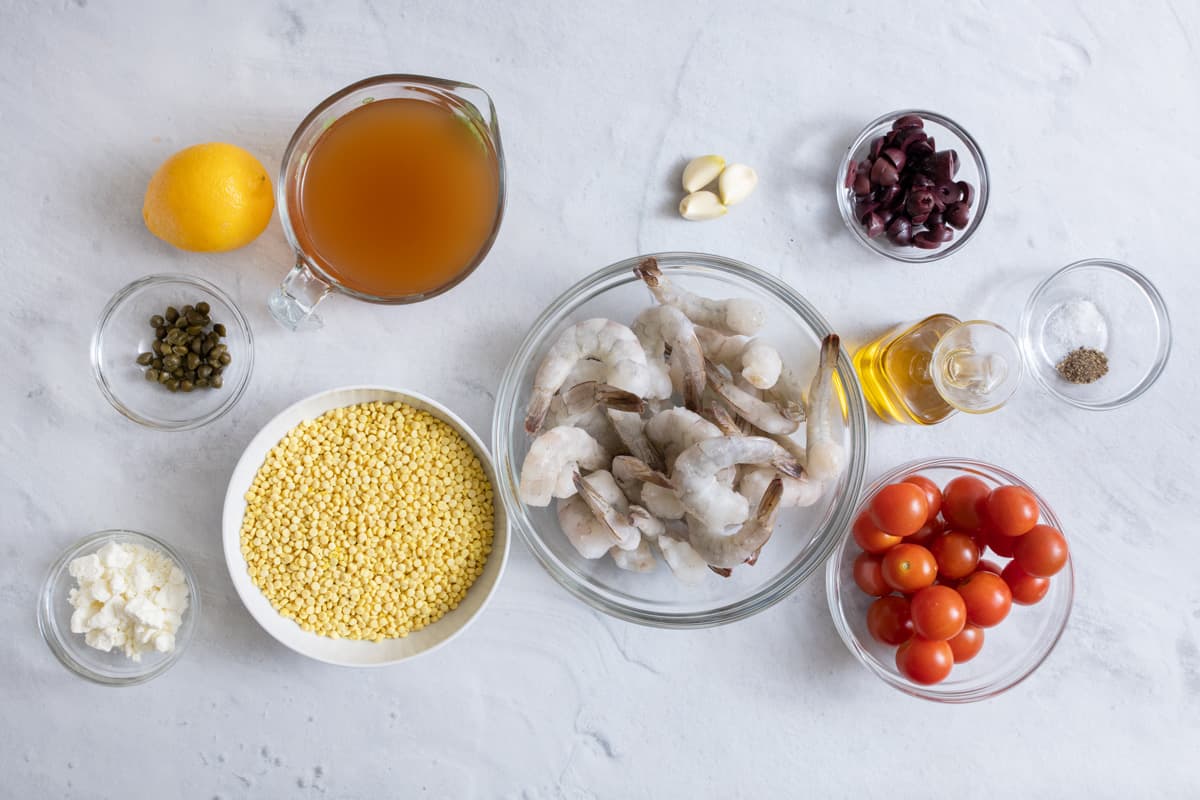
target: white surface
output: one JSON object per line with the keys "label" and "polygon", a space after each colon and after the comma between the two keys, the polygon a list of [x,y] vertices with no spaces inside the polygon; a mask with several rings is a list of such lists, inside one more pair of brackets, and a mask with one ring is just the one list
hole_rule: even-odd
{"label": "white surface", "polygon": [[294,621],[279,614],[250,578],[247,563],[241,551],[241,530],[246,508],[245,495],[269,452],[291,431],[305,420],[312,420],[333,409],[373,402],[401,402],[439,417],[464,437],[481,462],[493,486],[496,482],[495,470],[484,444],[464,421],[443,405],[418,393],[381,387],[341,387],[300,399],[265,424],[249,443],[236,464],[225,494],[222,517],[222,539],[224,556],[234,588],[255,620],[281,644],[309,657],[332,664],[362,667],[390,665],[430,652],[446,645],[468,629],[493,596],[503,573],[509,550],[509,534],[506,510],[496,497],[493,548],[484,568],[463,601],[435,623],[405,637],[376,642],[329,638],[301,629]]}
{"label": "white surface", "polygon": [[[889,797],[999,792],[1046,796],[1188,796],[1200,782],[1200,589],[1196,577],[1198,283],[1191,190],[1200,167],[1200,12],[1194,3],[784,3],[206,3],[0,2],[0,272],[8,291],[0,306],[4,363],[0,425],[0,624],[11,633],[0,653],[0,773],[12,797],[198,797]],[[407,666],[356,673],[295,656],[259,629],[236,598],[220,552],[221,493],[240,451],[263,423],[296,399],[332,386],[366,382],[411,386],[447,403],[487,438],[493,392],[504,364],[531,319],[571,281],[618,258],[660,249],[712,250],[784,275],[855,344],[902,320],[941,310],[1015,325],[1028,289],[1056,267],[1085,256],[1108,255],[1140,267],[1159,285],[1175,317],[1176,351],[1158,385],[1128,408],[1099,415],[1057,405],[1027,382],[1010,407],[988,418],[957,417],[932,430],[873,426],[872,476],[907,458],[973,455],[1007,467],[1036,485],[1067,523],[1079,574],[1076,610],[1062,644],[1033,679],[999,699],[967,707],[940,707],[901,696],[858,666],[837,638],[817,579],[765,614],[727,628],[685,633],[638,628],[593,614],[552,583],[518,542],[496,599],[459,642]],[[325,95],[362,76],[396,69],[478,82],[495,97],[510,168],[508,212],[496,246],[481,270],[453,292],[412,308],[378,308],[334,298],[322,307],[327,329],[311,336],[286,333],[268,318],[264,299],[291,263],[277,222],[251,247],[226,255],[179,254],[146,233],[138,213],[148,176],[171,151],[202,140],[232,140],[256,152],[273,172],[293,126]],[[259,343],[256,373],[238,408],[205,430],[168,434],[143,429],[115,414],[94,386],[87,364],[88,334],[105,300],[133,277],[176,270],[210,278],[245,305]],[[170,673],[144,687],[116,690],[88,685],[60,667],[33,625],[36,586],[57,552],[86,532],[120,525],[160,534],[181,549],[199,572],[205,614],[189,653]],[[867,119],[910,104],[943,111],[968,127],[986,152],[995,185],[987,220],[965,251],[933,266],[902,266],[870,255],[843,228],[829,190],[840,151]],[[754,166],[762,178],[755,194],[718,221],[691,224],[677,218],[679,172],[688,157],[711,151]],[[137,712],[164,757],[143,760],[141,738],[118,734],[110,721]]]}

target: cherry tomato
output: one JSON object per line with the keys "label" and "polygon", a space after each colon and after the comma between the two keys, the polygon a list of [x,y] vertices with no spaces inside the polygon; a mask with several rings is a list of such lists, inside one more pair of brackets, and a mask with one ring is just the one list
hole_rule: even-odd
{"label": "cherry tomato", "polygon": [[935,482],[924,476],[915,474],[904,478],[902,482],[913,484],[923,489],[926,495],[928,506],[927,522],[931,522],[937,519],[942,503],[942,492]]}
{"label": "cherry tomato", "polygon": [[1065,538],[1058,530],[1045,525],[1036,525],[1033,529],[1016,540],[1013,551],[1013,559],[1029,574],[1040,577],[1050,577],[1062,569],[1068,558],[1068,548]]}
{"label": "cherry tomato", "polygon": [[977,571],[958,585],[957,590],[965,602],[968,621],[981,627],[992,627],[1000,623],[1008,614],[1011,608],[1012,596],[1008,584],[999,576],[989,572]]}
{"label": "cherry tomato", "polygon": [[1048,592],[1050,585],[1050,579],[1031,575],[1022,568],[1017,562],[1013,561],[1008,564],[1001,573],[1001,577],[1009,585],[1013,602],[1022,605],[1033,605],[1042,599]]}
{"label": "cherry tomato", "polygon": [[881,571],[881,559],[879,555],[863,552],[854,560],[853,571],[854,579],[859,588],[868,595],[879,597],[889,594],[892,590],[883,579]]}
{"label": "cherry tomato", "polygon": [[910,593],[931,585],[936,577],[937,571],[936,561],[928,549],[917,545],[902,543],[889,550],[883,557],[881,566],[884,581],[895,590]]}
{"label": "cherry tomato", "polygon": [[983,538],[987,545],[995,554],[1004,558],[1011,558],[1013,555],[1014,547],[1018,537],[1009,537],[989,530]]}
{"label": "cherry tomato", "polygon": [[976,571],[986,571],[998,575],[1002,575],[1002,568],[994,561],[986,559],[981,559],[976,567]]}
{"label": "cherry tomato", "polygon": [[868,508],[871,519],[879,529],[893,535],[903,537],[917,532],[925,523],[929,515],[928,503],[925,492],[922,488],[911,483],[900,482],[883,487],[871,500]]}
{"label": "cherry tomato", "polygon": [[936,684],[949,675],[953,665],[953,651],[946,641],[931,641],[914,636],[900,646],[896,654],[896,665],[901,673],[914,682],[926,685]]}
{"label": "cherry tomato", "polygon": [[1026,533],[1037,524],[1040,512],[1036,498],[1030,491],[1022,487],[1013,485],[1005,485],[992,490],[986,501],[986,518],[990,530],[1012,538]]}
{"label": "cherry tomato", "polygon": [[963,578],[975,571],[980,558],[980,548],[970,535],[957,531],[948,531],[930,544],[929,548],[936,561],[939,576],[951,579]]}
{"label": "cherry tomato", "polygon": [[968,532],[980,531],[983,522],[982,511],[990,492],[986,484],[978,478],[964,475],[951,480],[943,490],[942,515],[949,527]]}
{"label": "cherry tomato", "polygon": [[867,610],[867,624],[870,634],[877,640],[885,644],[898,645],[908,640],[913,635],[913,625],[910,612],[910,603],[905,597],[889,596],[876,599]]}
{"label": "cherry tomato", "polygon": [[960,633],[966,623],[966,607],[962,597],[955,589],[941,585],[933,585],[920,590],[911,598],[910,611],[915,633],[925,639],[942,641],[951,639]]}
{"label": "cherry tomato", "polygon": [[878,554],[885,552],[900,542],[902,537],[890,535],[881,530],[872,522],[868,513],[864,511],[857,519],[852,530],[852,534],[855,541],[865,552]]}
{"label": "cherry tomato", "polygon": [[984,642],[984,630],[977,625],[967,624],[959,634],[948,641],[953,654],[954,663],[962,663],[970,660],[980,652]]}
{"label": "cherry tomato", "polygon": [[936,518],[928,522],[914,534],[904,538],[905,543],[911,543],[920,545],[928,548],[930,543],[944,532],[945,527],[941,520]]}

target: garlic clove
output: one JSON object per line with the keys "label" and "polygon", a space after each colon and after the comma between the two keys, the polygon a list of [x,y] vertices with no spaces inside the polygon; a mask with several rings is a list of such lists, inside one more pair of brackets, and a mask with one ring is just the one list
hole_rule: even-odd
{"label": "garlic clove", "polygon": [[724,215],[728,210],[720,201],[716,194],[710,191],[697,191],[689,194],[680,201],[679,212],[685,219],[695,221],[714,219]]}
{"label": "garlic clove", "polygon": [[682,178],[682,183],[684,190],[690,193],[701,190],[718,178],[726,164],[725,158],[715,155],[705,155],[693,159],[685,166]]}
{"label": "garlic clove", "polygon": [[736,204],[742,201],[751,194],[758,182],[758,177],[755,169],[743,164],[731,164],[724,169],[719,176],[718,187],[721,202],[726,205]]}

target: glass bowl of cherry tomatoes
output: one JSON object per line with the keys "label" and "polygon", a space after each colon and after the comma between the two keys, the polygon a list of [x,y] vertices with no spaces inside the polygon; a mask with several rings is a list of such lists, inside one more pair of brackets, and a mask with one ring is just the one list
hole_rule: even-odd
{"label": "glass bowl of cherry tomatoes", "polygon": [[1068,544],[1059,521],[1044,499],[1016,475],[993,465],[965,458],[941,458],[910,462],[887,473],[866,490],[854,514],[854,522],[827,564],[827,598],[838,634],[858,660],[888,684],[910,695],[940,702],[965,703],[997,696],[1031,675],[1048,657],[1065,629],[1073,602],[1074,578]]}

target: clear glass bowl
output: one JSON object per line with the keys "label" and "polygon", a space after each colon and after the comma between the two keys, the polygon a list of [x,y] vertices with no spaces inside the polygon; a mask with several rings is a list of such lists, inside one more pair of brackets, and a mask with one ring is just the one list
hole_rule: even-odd
{"label": "clear glass bowl", "polygon": [[[845,223],[857,240],[871,251],[899,261],[914,263],[932,262],[947,257],[966,245],[982,221],[987,208],[989,195],[989,173],[982,151],[969,133],[950,118],[929,111],[908,109],[891,112],[871,121],[848,148],[839,165],[835,187],[839,210]],[[954,180],[970,182],[976,190],[967,228],[954,231],[954,239],[936,249],[925,250],[912,246],[904,247],[892,244],[884,234],[872,239],[867,236],[865,227],[854,217],[855,199],[852,191],[845,187],[845,178],[851,160],[861,161],[868,155],[874,139],[889,132],[894,121],[903,116],[917,114],[924,120],[924,131],[934,139],[938,150],[952,149],[958,153],[959,169]]]}
{"label": "clear glass bowl", "polygon": [[[101,391],[113,407],[128,419],[157,430],[177,431],[198,428],[220,417],[236,404],[248,385],[254,362],[254,343],[249,323],[232,299],[208,281],[184,275],[164,274],[144,277],[126,286],[114,295],[102,312],[91,341],[91,357],[93,372]],[[212,321],[226,325],[227,336],[222,341],[227,344],[232,360],[223,373],[224,386],[219,389],[199,389],[189,393],[172,393],[161,385],[147,381],[144,376],[145,369],[135,362],[139,354],[150,350],[156,336],[148,321],[153,315],[161,315],[168,306],[194,305],[201,301],[209,302]]]}
{"label": "clear glass bowl", "polygon": [[[200,601],[196,576],[187,563],[174,548],[161,540],[146,534],[124,530],[106,530],[88,536],[73,545],[57,559],[49,571],[43,585],[38,604],[38,624],[42,635],[50,649],[62,664],[77,675],[100,684],[115,686],[128,686],[144,683],[162,674],[179,660],[192,638],[200,611]],[[189,591],[189,606],[182,616],[182,624],[177,632],[174,650],[168,653],[160,653],[152,649],[142,655],[141,661],[132,661],[118,647],[107,653],[87,645],[83,635],[70,632],[70,621],[73,609],[69,601],[69,593],[76,585],[76,581],[68,572],[70,562],[76,558],[95,552],[110,542],[128,543],[163,552],[174,561],[185,575]]]}
{"label": "clear glass bowl", "polygon": [[[1070,615],[1075,590],[1072,560],[1052,579],[1045,598],[1030,607],[1014,604],[1009,615],[1000,625],[986,629],[983,650],[970,661],[955,665],[948,679],[931,686],[916,684],[900,674],[895,664],[896,648],[876,641],[867,630],[866,617],[868,608],[875,599],[862,592],[853,579],[853,563],[860,551],[847,527],[837,549],[826,568],[827,597],[834,624],[848,649],[865,667],[894,688],[917,697],[947,703],[967,703],[999,695],[1031,675],[1044,662],[1061,637]],[[966,458],[942,458],[914,461],[891,470],[867,488],[851,519],[857,518],[880,488],[913,474],[925,475],[941,487],[957,476],[970,475],[979,478],[992,487],[1009,483],[1025,487],[1036,496],[1040,511],[1040,522],[1067,533],[1047,503],[1033,488],[1008,471],[986,463]],[[984,557],[1003,565],[1006,561],[990,551]]]}
{"label": "clear glass bowl", "polygon": [[[1165,367],[1171,348],[1170,320],[1163,298],[1151,282],[1137,270],[1120,262],[1103,259],[1089,259],[1073,263],[1052,274],[1035,289],[1025,305],[1020,324],[1021,343],[1027,366],[1039,384],[1052,395],[1076,407],[1092,410],[1107,410],[1121,407],[1144,393],[1157,379]],[[1108,358],[1108,373],[1091,384],[1071,384],[1058,373],[1056,366],[1067,353],[1076,346],[1087,346],[1102,350]],[[1103,319],[1103,332],[1091,331],[1078,341],[1065,341],[1055,318],[1068,302],[1079,299],[1090,301]]]}
{"label": "clear glass bowl", "polygon": [[[652,626],[682,628],[720,625],[755,614],[784,598],[821,566],[852,519],[851,508],[863,484],[867,447],[866,407],[849,358],[842,352],[838,368],[848,423],[844,442],[848,455],[847,471],[814,507],[782,511],[774,534],[754,566],[737,568],[727,580],[714,575],[699,586],[683,586],[661,562],[652,574],[637,574],[620,570],[609,559],[589,560],[582,558],[561,532],[554,506],[529,508],[518,499],[519,472],[530,441],[522,426],[534,373],[552,342],[568,326],[591,317],[607,317],[627,324],[653,301],[643,283],[632,273],[641,256],[608,266],[567,290],[538,318],[516,352],[502,379],[493,419],[493,445],[500,493],[514,527],[549,573],[570,592],[588,604],[615,617]],[[752,297],[762,302],[768,310],[768,323],[760,335],[779,349],[785,361],[802,375],[815,370],[821,340],[832,328],[806,300],[778,279],[733,259],[695,253],[657,253],[659,266],[674,284],[711,297]]]}

